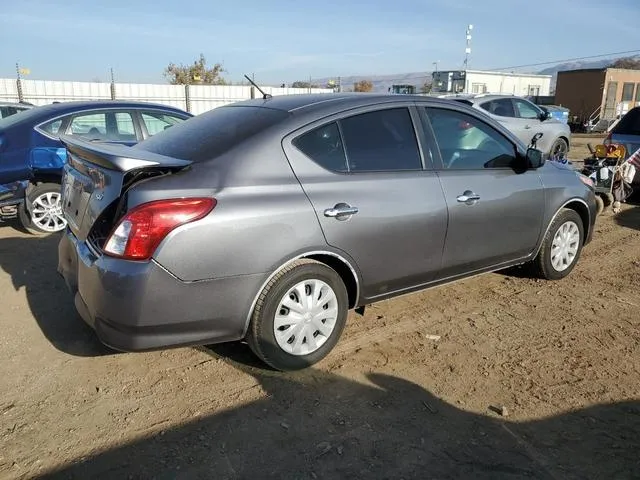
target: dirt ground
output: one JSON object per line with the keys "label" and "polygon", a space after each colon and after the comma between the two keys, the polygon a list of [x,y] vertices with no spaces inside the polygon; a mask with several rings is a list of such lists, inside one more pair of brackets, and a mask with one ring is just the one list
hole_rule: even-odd
{"label": "dirt ground", "polygon": [[292,374],[273,373],[255,362],[243,344],[132,354],[115,353],[103,347],[75,313],[71,297],[55,271],[57,237],[38,238],[21,233],[8,223],[0,226],[0,478],[210,478],[215,479],[456,478],[639,478],[640,468],[640,207],[626,205],[621,214],[598,217],[595,236],[571,276],[557,283],[524,279],[517,271],[484,276],[371,306],[363,317],[353,314],[336,350],[315,368]]}

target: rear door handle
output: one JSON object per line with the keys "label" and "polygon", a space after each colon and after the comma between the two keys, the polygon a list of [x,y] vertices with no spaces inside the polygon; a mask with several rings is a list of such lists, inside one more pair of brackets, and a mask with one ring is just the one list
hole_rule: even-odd
{"label": "rear door handle", "polygon": [[473,204],[477,201],[480,200],[480,196],[469,190],[467,190],[461,195],[457,196],[457,201],[461,203],[465,203],[469,205]]}
{"label": "rear door handle", "polygon": [[531,129],[531,126],[529,125],[525,125],[524,128],[527,129]]}
{"label": "rear door handle", "polygon": [[338,203],[333,208],[329,208],[324,210],[324,216],[334,218],[341,219],[358,213],[359,209],[357,207],[353,207],[345,203]]}

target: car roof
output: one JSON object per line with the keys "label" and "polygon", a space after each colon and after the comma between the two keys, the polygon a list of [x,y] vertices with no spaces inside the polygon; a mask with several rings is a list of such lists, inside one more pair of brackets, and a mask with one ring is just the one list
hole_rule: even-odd
{"label": "car roof", "polygon": [[349,92],[343,93],[294,94],[270,97],[266,99],[261,98],[242,101],[227,105],[227,107],[259,107],[275,109],[291,113],[309,113],[324,110],[331,110],[340,111],[351,108],[382,103],[404,101],[437,104],[451,104],[451,100],[419,95],[376,93],[360,93]]}
{"label": "car roof", "polygon": [[20,102],[4,101],[0,101],[0,106],[4,106],[2,107],[9,106],[14,107],[29,108],[33,108],[36,106],[32,104],[25,102]]}
{"label": "car roof", "polygon": [[88,109],[113,108],[139,108],[160,109],[192,116],[191,114],[177,108],[165,105],[152,103],[132,101],[106,100],[92,100],[90,101],[77,101],[63,102],[34,107],[18,115],[13,115],[1,120],[0,121],[0,128],[7,128],[22,124],[28,124],[35,125],[55,117]]}

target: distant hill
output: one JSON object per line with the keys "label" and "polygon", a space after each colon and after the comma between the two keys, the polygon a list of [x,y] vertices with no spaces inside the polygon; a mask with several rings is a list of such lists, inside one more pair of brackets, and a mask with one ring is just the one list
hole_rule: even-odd
{"label": "distant hill", "polygon": [[[589,69],[606,68],[619,58],[608,58],[599,60],[570,62],[558,64],[544,69],[538,72],[539,74],[552,75],[556,76],[559,71],[575,70],[580,69]],[[640,55],[630,58],[640,59]]]}
{"label": "distant hill", "polygon": [[[372,82],[374,92],[387,92],[390,87],[395,84],[407,84],[416,86],[417,90],[426,83],[431,83],[431,72],[412,72],[410,73],[405,73],[385,75],[363,75],[342,77],[341,80],[343,91],[347,91],[352,88],[356,82],[363,80],[368,80]],[[612,64],[618,58],[607,58],[599,60],[567,62],[551,66],[539,71],[533,73],[553,76],[552,83],[552,88],[555,84],[557,73],[560,71],[579,69],[604,68]],[[311,83],[324,87],[331,81],[337,82],[337,77],[326,77],[322,78],[313,79]],[[633,57],[640,59],[640,55]]]}

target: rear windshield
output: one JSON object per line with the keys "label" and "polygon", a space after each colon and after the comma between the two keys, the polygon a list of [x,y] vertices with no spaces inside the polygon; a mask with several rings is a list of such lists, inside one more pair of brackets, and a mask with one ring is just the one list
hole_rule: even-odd
{"label": "rear windshield", "polygon": [[640,106],[629,111],[620,121],[617,126],[613,128],[613,133],[621,135],[640,135]]}
{"label": "rear windshield", "polygon": [[182,159],[194,162],[199,162],[214,158],[234,147],[250,137],[274,125],[288,117],[288,112],[261,107],[239,106],[226,106],[216,108],[208,112],[199,115],[159,133],[133,147],[178,159]]}

